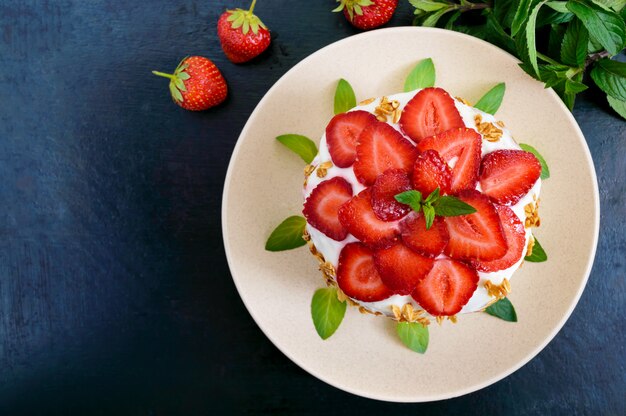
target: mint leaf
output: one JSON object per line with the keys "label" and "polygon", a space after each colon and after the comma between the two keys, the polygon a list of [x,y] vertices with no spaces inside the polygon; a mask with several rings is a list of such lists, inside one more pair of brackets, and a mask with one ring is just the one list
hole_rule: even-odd
{"label": "mint leaf", "polygon": [[422,207],[423,212],[426,226],[426,230],[428,230],[431,228],[434,221],[435,215],[435,209],[432,205],[428,204],[423,204]]}
{"label": "mint leaf", "polygon": [[546,7],[547,6],[560,13],[566,14],[571,12],[567,8],[567,1],[550,1],[546,3]]}
{"label": "mint leaf", "polygon": [[440,196],[440,189],[438,186],[436,189],[431,192],[425,200],[424,203],[426,204],[430,204],[438,200]]}
{"label": "mint leaf", "polygon": [[451,216],[468,215],[476,212],[476,209],[470,205],[453,196],[443,196],[433,205],[436,215],[448,217]]}
{"label": "mint leaf", "polygon": [[425,19],[421,22],[422,26],[431,27],[435,27],[440,18],[446,13],[452,9],[447,8],[445,9],[441,9],[431,14]]}
{"label": "mint leaf", "polygon": [[316,146],[314,142],[308,138],[304,136],[296,134],[287,134],[276,137],[278,141],[297,154],[308,164],[313,160],[316,155],[318,151]]}
{"label": "mint leaf", "polygon": [[529,256],[525,256],[524,260],[531,262],[543,262],[547,261],[547,255],[544,250],[543,248],[535,236],[533,234],[534,241],[534,245],[532,249],[532,254]]}
{"label": "mint leaf", "polygon": [[612,97],[622,101],[626,101],[626,63],[615,61],[605,58],[603,58],[596,62],[591,72],[591,76],[600,89]]}
{"label": "mint leaf", "polygon": [[584,65],[587,54],[589,35],[588,31],[578,18],[575,18],[569,23],[563,39],[560,55],[563,63],[574,66],[580,67]]}
{"label": "mint leaf", "polygon": [[478,102],[474,107],[487,113],[491,114],[495,114],[499,108],[502,102],[506,88],[505,83],[499,83],[487,92]]}
{"label": "mint leaf", "polygon": [[293,249],[305,245],[306,241],[302,237],[306,223],[306,221],[303,217],[297,216],[291,216],[286,219],[272,232],[265,245],[265,249],[269,251],[281,251]]}
{"label": "mint leaf", "polygon": [[407,92],[420,88],[432,87],[435,83],[435,68],[431,58],[427,58],[422,60],[415,66],[406,79],[404,86],[404,91]]}
{"label": "mint leaf", "polygon": [[409,0],[410,4],[414,6],[418,10],[429,12],[436,11],[449,6],[445,3],[442,3],[430,0]]}
{"label": "mint leaf", "polygon": [[346,112],[356,106],[356,99],[355,94],[349,82],[343,79],[340,79],[337,86],[335,93],[334,100],[334,114],[338,114]]}
{"label": "mint leaf", "polygon": [[626,119],[626,101],[621,101],[614,98],[608,95],[606,96],[610,106],[623,118]]}
{"label": "mint leaf", "polygon": [[399,202],[410,206],[414,211],[419,212],[421,209],[422,196],[420,192],[415,190],[409,190],[396,195],[393,197]]}
{"label": "mint leaf", "polygon": [[507,298],[503,298],[486,308],[485,311],[488,314],[509,322],[517,322],[517,317],[516,312],[511,302]]}
{"label": "mint leaf", "polygon": [[537,75],[539,72],[537,60],[536,35],[536,22],[537,16],[541,7],[547,2],[544,0],[537,4],[533,9],[527,20],[525,31],[525,36],[529,62]]}
{"label": "mint leaf", "polygon": [[592,3],[584,3],[579,0],[570,0],[567,4],[567,8],[578,17],[589,31],[590,38],[596,41],[604,47],[611,55],[615,55],[623,48],[626,41],[626,28],[623,19],[615,13]]}
{"label": "mint leaf", "polygon": [[540,177],[542,180],[549,179],[550,175],[549,169],[547,163],[540,153],[533,147],[527,144],[523,143],[519,143],[519,146],[525,151],[532,153],[538,159],[540,163],[542,168]]}
{"label": "mint leaf", "polygon": [[625,4],[623,0],[591,0],[592,2],[605,9],[606,10],[611,10],[617,11],[621,10],[621,8],[625,6]]}
{"label": "mint leaf", "polygon": [[589,88],[584,84],[580,82],[575,81],[571,79],[566,79],[565,84],[565,93],[572,94],[577,94]]}
{"label": "mint leaf", "polygon": [[340,302],[337,297],[337,289],[333,287],[319,289],[314,293],[311,304],[311,313],[313,322],[316,330],[320,337],[324,340],[332,336],[343,320],[347,306],[347,302]]}
{"label": "mint leaf", "polygon": [[422,354],[426,352],[429,341],[429,334],[428,327],[416,322],[411,323],[405,322],[399,322],[396,326],[396,331],[403,344],[413,351]]}
{"label": "mint leaf", "polygon": [[515,14],[511,26],[511,36],[515,36],[519,31],[522,27],[524,22],[525,22],[529,15],[530,7],[533,1],[531,0],[520,0]]}

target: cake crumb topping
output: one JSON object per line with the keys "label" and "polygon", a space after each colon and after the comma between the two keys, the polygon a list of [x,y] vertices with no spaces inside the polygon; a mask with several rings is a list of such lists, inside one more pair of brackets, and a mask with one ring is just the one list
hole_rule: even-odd
{"label": "cake crumb topping", "polygon": [[533,236],[531,235],[528,242],[526,256],[531,256],[535,242],[535,240]]}
{"label": "cake crumb topping", "polygon": [[429,325],[430,321],[427,317],[423,316],[424,310],[419,309],[415,309],[411,303],[407,303],[401,307],[395,305],[391,305],[391,309],[395,319],[399,322],[417,322],[425,326]]}
{"label": "cake crumb topping", "polygon": [[322,163],[317,166],[317,176],[320,178],[324,178],[327,174],[327,170],[331,168],[333,165],[331,161],[327,161]]}
{"label": "cake crumb topping", "polygon": [[494,297],[498,300],[504,298],[511,292],[511,288],[510,283],[507,278],[504,278],[501,284],[497,285],[488,280],[484,284],[484,286],[487,291],[489,296]]}
{"label": "cake crumb topping", "polygon": [[336,272],[334,266],[329,262],[324,261],[326,262],[321,263],[319,267],[320,271],[323,273],[326,278],[330,278],[334,279],[336,276]]}
{"label": "cake crumb topping", "polygon": [[401,114],[399,101],[395,100],[389,101],[387,96],[383,96],[380,101],[379,105],[375,108],[374,112],[378,121],[387,122],[389,116],[391,116],[394,123],[396,123],[399,121]]}
{"label": "cake crumb topping", "polygon": [[483,122],[481,114],[476,114],[474,118],[475,123],[477,131],[482,135],[484,139],[490,142],[495,142],[499,141],[503,134],[502,130],[492,123],[488,122]]}
{"label": "cake crumb topping", "polygon": [[470,102],[463,98],[458,96],[456,96],[455,99],[466,105],[471,107],[473,105]]}
{"label": "cake crumb topping", "polygon": [[540,200],[533,196],[534,201],[524,206],[524,211],[526,215],[525,224],[525,228],[535,227],[539,227],[541,224],[541,220],[538,214],[539,204]]}
{"label": "cake crumb topping", "polygon": [[316,168],[316,166],[309,164],[307,164],[304,169],[304,178],[305,176],[304,183],[304,187],[305,185],[306,187],[308,180],[309,177]]}

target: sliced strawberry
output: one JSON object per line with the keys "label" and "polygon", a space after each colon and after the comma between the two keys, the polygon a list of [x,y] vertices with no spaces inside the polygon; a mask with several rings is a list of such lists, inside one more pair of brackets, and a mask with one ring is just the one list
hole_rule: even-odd
{"label": "sliced strawberry", "polygon": [[448,165],[440,156],[436,150],[427,150],[418,155],[414,165],[412,181],[415,189],[419,191],[426,197],[438,187],[441,194],[446,194],[450,192],[452,177],[452,172]]}
{"label": "sliced strawberry", "polygon": [[435,261],[431,270],[424,279],[419,282],[411,296],[429,313],[434,316],[451,316],[457,314],[472,296],[477,287],[479,276],[475,270],[460,262],[450,259],[441,258]]}
{"label": "sliced strawberry", "polygon": [[352,187],[345,179],[338,177],[321,182],[311,193],[305,201],[304,206],[303,213],[308,223],[329,237],[335,240],[340,241],[344,240],[348,233],[339,220],[338,213],[339,208],[352,197]]}
{"label": "sliced strawberry", "polygon": [[416,94],[406,105],[403,110],[399,123],[402,131],[417,143],[422,139],[431,136],[442,133],[453,128],[461,128],[465,126],[453,100],[446,91],[440,88],[425,88]]}
{"label": "sliced strawberry", "polygon": [[394,197],[398,194],[411,189],[411,185],[409,177],[407,173],[401,170],[391,169],[386,171],[377,178],[371,189],[372,205],[373,211],[380,220],[389,221],[397,220],[405,216],[411,209],[408,205],[399,203]]}
{"label": "sliced strawberry", "polygon": [[468,190],[458,193],[457,197],[477,210],[475,213],[461,216],[445,217],[445,222],[447,226],[449,237],[449,241],[444,251],[449,256],[455,259],[489,261],[501,258],[506,254],[507,245],[498,214],[488,197],[475,190]]}
{"label": "sliced strawberry", "polygon": [[434,259],[423,256],[417,253],[400,243],[397,243],[388,248],[374,251],[374,258],[377,269],[384,284],[396,294],[407,295],[411,293],[421,279],[423,279],[433,266]]}
{"label": "sliced strawberry", "polygon": [[452,178],[450,192],[455,193],[465,189],[474,189],[476,184],[480,165],[481,151],[481,136],[475,130],[466,128],[451,129],[435,136],[429,137],[421,141],[418,145],[418,150],[423,152],[429,149],[436,150],[443,159],[450,165],[454,163],[452,170]]}
{"label": "sliced strawberry", "polygon": [[400,169],[410,173],[417,154],[415,147],[396,130],[386,123],[378,122],[368,125],[363,131],[359,137],[356,149],[356,158],[353,169],[358,180],[365,185],[372,185],[378,176],[389,169]]}
{"label": "sliced strawberry", "polygon": [[365,111],[359,110],[340,114],[333,117],[326,128],[326,140],[333,163],[338,167],[345,168],[350,166],[355,162],[357,140],[361,132],[368,124],[377,122],[375,116]]}
{"label": "sliced strawberry", "polygon": [[364,243],[374,247],[385,247],[390,245],[398,239],[397,235],[399,230],[398,221],[388,222],[380,220],[373,211],[371,203],[371,189],[368,188],[353,197],[339,208],[339,220],[346,230]]}
{"label": "sliced strawberry", "polygon": [[502,257],[498,259],[490,261],[472,261],[471,263],[477,270],[485,272],[493,272],[506,269],[510,267],[520,259],[526,243],[524,226],[520,219],[515,214],[512,209],[506,206],[496,205],[495,207],[500,219],[508,247],[506,254]]}
{"label": "sliced strawberry", "polygon": [[435,257],[442,253],[449,240],[448,232],[443,217],[436,216],[430,229],[426,230],[426,222],[422,213],[413,212],[400,222],[400,229],[402,240],[406,246],[419,253],[429,256]]}
{"label": "sliced strawberry", "polygon": [[521,150],[507,150],[497,150],[488,154],[483,158],[480,169],[480,183],[483,193],[487,195],[498,204],[509,205],[516,204],[532,187],[540,176],[541,172],[541,165],[537,158],[531,153]]}
{"label": "sliced strawberry", "polygon": [[350,243],[343,248],[339,256],[337,272],[337,284],[346,295],[350,297],[361,301],[368,302],[380,301],[389,297],[393,294],[383,283],[374,263],[373,251],[362,243]]}

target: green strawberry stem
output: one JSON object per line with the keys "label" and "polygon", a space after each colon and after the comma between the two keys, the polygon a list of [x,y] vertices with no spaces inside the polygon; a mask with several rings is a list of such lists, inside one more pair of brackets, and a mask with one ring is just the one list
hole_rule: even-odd
{"label": "green strawberry stem", "polygon": [[173,80],[175,76],[172,74],[165,73],[158,71],[152,71],[153,74],[158,76],[165,77],[169,79]]}
{"label": "green strawberry stem", "polygon": [[249,9],[247,14],[250,16],[253,15],[253,11],[257,0],[252,0],[252,3]]}

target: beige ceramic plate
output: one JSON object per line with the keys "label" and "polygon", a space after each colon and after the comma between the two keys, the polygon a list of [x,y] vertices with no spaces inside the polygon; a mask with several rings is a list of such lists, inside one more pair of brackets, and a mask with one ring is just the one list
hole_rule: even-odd
{"label": "beige ceramic plate", "polygon": [[[597,182],[590,154],[580,129],[557,95],[526,75],[512,56],[481,40],[455,32],[425,28],[401,27],[374,31],[353,36],[323,48],[295,66],[274,85],[257,106],[243,130],[233,153],[225,183],[222,217],[225,247],[233,279],[249,312],[266,335],[285,355],[311,374],[336,387],[358,395],[389,401],[415,402],[445,399],[478,390],[511,374],[540,352],[566,322],[582,293],[593,262],[599,229],[599,204]],[[410,351],[399,342],[391,320],[362,314],[350,307],[339,330],[325,342],[318,337],[310,317],[310,300],[315,290],[324,285],[316,263],[306,247],[279,253],[266,252],[263,245],[273,228],[288,216],[300,214],[302,205],[303,162],[274,139],[282,133],[300,133],[318,141],[333,112],[333,93],[339,77],[350,81],[359,100],[402,91],[404,80],[417,61],[427,57],[434,59],[437,75],[436,85],[474,102],[495,83],[506,81],[507,91],[498,114],[519,141],[536,146],[547,160],[552,176],[542,185],[541,227],[535,232],[550,257],[548,263],[527,263],[514,275],[510,298],[517,311],[519,323],[508,323],[482,313],[460,316],[457,325],[445,321],[441,327],[431,324],[429,349],[424,356]]]}

